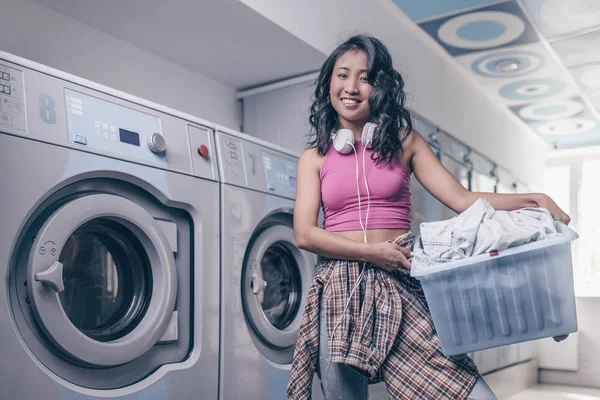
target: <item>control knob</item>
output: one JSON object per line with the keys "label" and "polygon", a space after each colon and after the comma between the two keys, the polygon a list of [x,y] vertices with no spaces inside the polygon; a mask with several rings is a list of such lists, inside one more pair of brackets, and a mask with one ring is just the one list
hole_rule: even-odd
{"label": "control knob", "polygon": [[153,133],[147,137],[146,142],[148,147],[153,153],[158,154],[163,153],[166,149],[166,143],[163,137],[160,133]]}

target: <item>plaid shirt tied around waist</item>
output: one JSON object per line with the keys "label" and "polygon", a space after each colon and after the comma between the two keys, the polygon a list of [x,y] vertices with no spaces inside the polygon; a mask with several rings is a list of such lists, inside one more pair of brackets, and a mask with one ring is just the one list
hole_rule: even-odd
{"label": "plaid shirt tied around waist", "polygon": [[[331,363],[344,363],[369,378],[369,383],[385,381],[389,396],[394,399],[465,399],[474,385],[478,371],[470,356],[458,361],[444,357],[420,283],[402,268],[390,273],[372,264],[364,263],[363,292],[359,297],[359,290],[355,290],[345,311],[350,292],[355,287],[361,271],[361,262],[321,258],[313,282],[308,292],[306,306],[298,336],[287,391],[288,398],[296,400],[311,398],[313,376],[318,364],[319,338],[319,314],[323,300],[322,310],[327,313],[326,317]],[[415,237],[410,232],[392,241],[403,247],[411,247]]]}

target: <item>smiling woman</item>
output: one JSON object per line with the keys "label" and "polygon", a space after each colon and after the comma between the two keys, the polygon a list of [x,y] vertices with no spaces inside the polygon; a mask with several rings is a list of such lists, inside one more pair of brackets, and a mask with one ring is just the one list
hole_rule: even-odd
{"label": "smiling woman", "polygon": [[[443,166],[426,141],[412,126],[409,112],[405,108],[404,82],[399,72],[395,70],[388,49],[374,37],[355,36],[336,48],[323,65],[318,78],[310,118],[314,138],[300,157],[297,170],[297,188],[294,212],[294,232],[297,246],[321,256],[309,293],[296,345],[287,393],[291,399],[310,399],[313,371],[318,370],[325,399],[367,399],[368,384],[384,381],[390,398],[461,399],[495,399],[470,357],[455,359],[444,356],[423,291],[418,281],[409,275],[413,236],[409,231],[411,224],[411,204],[410,181],[413,173],[425,189],[450,209],[460,214],[481,197],[498,210],[513,210],[525,207],[545,207],[558,219],[568,224],[570,218],[547,196],[540,194],[506,194],[470,192]],[[320,208],[324,214],[323,229],[317,225]]]}
{"label": "smiling woman", "polygon": [[[381,42],[364,40],[349,40],[336,49],[323,65],[317,83],[314,102],[311,108],[310,122],[315,131],[315,139],[308,143],[309,147],[316,147],[320,155],[325,155],[332,135],[338,128],[347,128],[359,136],[365,122],[370,121],[379,127],[374,133],[371,145],[378,160],[390,163],[396,154],[402,147],[402,140],[409,135],[412,129],[410,114],[404,106],[406,98],[403,79],[400,73],[393,69],[391,57]],[[398,133],[404,127],[404,137],[398,139]]]}
{"label": "smiling woman", "polygon": [[[366,69],[349,69],[355,65],[367,65],[367,58],[364,52],[357,50],[347,52],[336,61],[330,87],[330,98],[334,109],[340,110],[338,114],[340,125],[344,126],[349,129],[356,128],[356,121],[364,121],[369,119],[370,113],[368,101],[373,91],[373,87],[369,83]],[[358,132],[358,129],[352,130]]]}

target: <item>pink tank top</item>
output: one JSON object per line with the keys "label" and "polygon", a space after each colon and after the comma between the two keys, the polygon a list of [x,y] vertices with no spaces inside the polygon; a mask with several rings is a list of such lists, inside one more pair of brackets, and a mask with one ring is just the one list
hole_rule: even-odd
{"label": "pink tank top", "polygon": [[[365,167],[370,196],[370,206],[367,229],[410,229],[411,221],[411,204],[410,177],[408,172],[399,160],[395,157],[391,165],[381,163],[377,165],[371,160],[372,150],[367,149],[365,156]],[[339,231],[360,230],[358,199],[356,180],[356,159],[353,152],[346,155],[337,152],[331,144],[322,163],[320,171],[322,203],[324,214],[324,229],[331,231]],[[358,181],[360,192],[362,219],[364,226],[367,210],[367,193],[364,180],[362,159],[363,155],[363,147],[361,142],[355,143],[358,159]]]}

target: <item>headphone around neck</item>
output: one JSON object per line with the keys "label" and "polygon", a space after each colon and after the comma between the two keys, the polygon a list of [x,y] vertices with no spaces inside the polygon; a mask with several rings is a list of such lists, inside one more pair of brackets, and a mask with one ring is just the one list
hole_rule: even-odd
{"label": "headphone around neck", "polygon": [[370,206],[370,196],[365,167],[365,159],[366,149],[371,147],[374,133],[377,128],[377,124],[368,122],[364,125],[361,137],[361,141],[363,145],[362,163],[363,169],[363,175],[367,196],[367,211],[364,225],[363,223],[362,218],[360,191],[358,182],[359,178],[358,157],[355,146],[354,137],[352,130],[345,128],[340,129],[332,135],[332,143],[336,151],[345,155],[353,151],[356,159],[356,179],[358,202],[359,221],[363,232],[364,243],[367,243],[366,231],[368,224],[368,218]]}
{"label": "headphone around neck", "polygon": [[[332,140],[334,148],[341,154],[349,154],[354,148],[354,135],[351,130],[346,128],[342,128],[332,135]],[[361,141],[365,148],[370,147],[372,142],[374,133],[377,127],[377,125],[368,121],[364,126],[361,138]]]}

